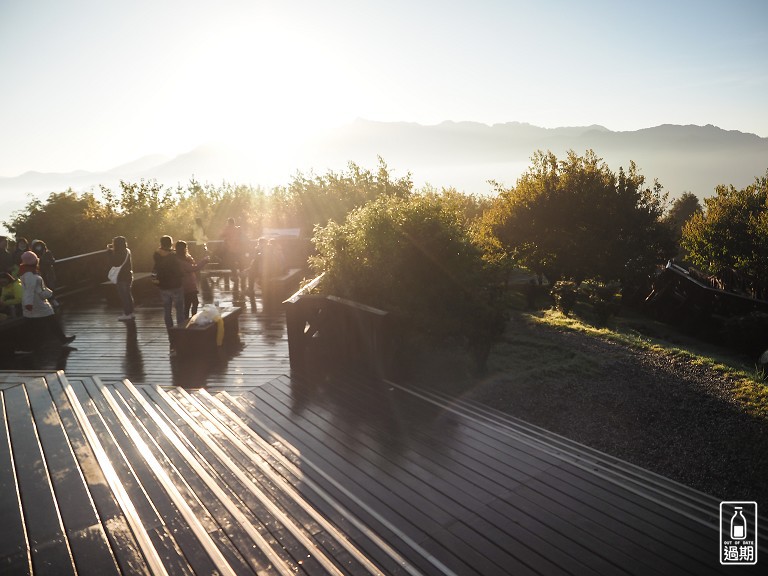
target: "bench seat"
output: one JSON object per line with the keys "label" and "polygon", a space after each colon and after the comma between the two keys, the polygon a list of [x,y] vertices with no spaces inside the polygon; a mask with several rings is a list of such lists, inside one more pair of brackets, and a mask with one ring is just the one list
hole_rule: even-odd
{"label": "bench seat", "polygon": [[[194,325],[188,327],[174,327],[169,330],[169,339],[178,356],[185,357],[209,357],[213,359],[217,357],[217,323],[200,326]],[[222,346],[237,343],[239,339],[239,318],[241,311],[241,307],[234,307],[220,310],[224,325],[224,337]]]}

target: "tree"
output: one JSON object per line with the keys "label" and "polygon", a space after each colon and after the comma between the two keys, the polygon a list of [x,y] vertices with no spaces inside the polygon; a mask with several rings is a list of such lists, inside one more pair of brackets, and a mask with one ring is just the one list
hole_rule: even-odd
{"label": "tree", "polygon": [[51,193],[45,202],[33,200],[9,222],[4,223],[7,228],[17,236],[26,237],[30,243],[35,239],[42,239],[57,258],[61,258],[94,251],[104,247],[102,240],[106,231],[110,227],[108,210],[98,202],[92,193],[78,194],[70,189],[62,193]]}
{"label": "tree", "polygon": [[376,173],[364,169],[350,161],[346,171],[337,172],[329,171],[323,176],[296,174],[287,188],[278,188],[273,193],[283,199],[283,220],[307,233],[313,230],[316,225],[322,226],[332,220],[340,222],[354,209],[382,196],[403,198],[411,194],[414,186],[409,174],[399,179],[393,179],[384,160],[379,157],[379,164]]}
{"label": "tree", "polygon": [[414,334],[433,343],[464,342],[472,349],[479,366],[483,365],[491,343],[504,326],[500,303],[495,298],[493,278],[483,263],[481,249],[472,243],[463,214],[453,208],[451,203],[434,194],[404,196],[383,196],[351,212],[342,223],[331,222],[317,230],[314,240],[318,254],[309,260],[317,272],[325,272],[324,291],[396,313]]}
{"label": "tree", "polygon": [[662,220],[671,229],[677,248],[676,257],[686,261],[688,257],[686,252],[680,245],[684,225],[696,214],[702,213],[703,209],[697,196],[690,192],[684,192],[682,195],[674,200]]}
{"label": "tree", "polygon": [[649,273],[658,262],[666,260],[674,250],[670,230],[660,222],[666,201],[659,182],[648,188],[633,161],[626,172],[621,168],[617,176],[589,149],[583,157],[569,151],[565,160],[560,160],[551,152],[537,151],[532,158],[532,165],[510,190],[496,185],[498,196],[491,209],[484,215],[480,233],[491,260],[502,261],[509,259],[535,272],[543,274],[553,283],[561,279],[574,279],[577,283],[589,278],[607,282],[620,280],[628,284]]}
{"label": "tree", "polygon": [[717,187],[715,196],[704,199],[705,211],[696,214],[683,226],[681,243],[684,249],[688,251],[689,259],[706,273],[720,276],[738,274],[750,289],[755,289],[763,285],[768,277],[768,169],[765,175],[744,189],[738,190],[733,185]]}

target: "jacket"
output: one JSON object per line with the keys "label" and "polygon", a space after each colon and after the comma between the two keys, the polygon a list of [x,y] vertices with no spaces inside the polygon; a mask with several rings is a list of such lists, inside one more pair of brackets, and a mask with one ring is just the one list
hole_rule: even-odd
{"label": "jacket", "polygon": [[174,251],[167,250],[160,248],[153,255],[155,269],[154,270],[157,276],[158,286],[161,290],[174,290],[182,287],[183,272],[181,266],[181,262]]}
{"label": "jacket", "polygon": [[[21,282],[23,290],[22,299],[22,308],[23,316],[29,318],[39,318],[53,315],[54,311],[48,299],[53,296],[53,292],[46,287],[41,276],[31,271],[27,271],[21,275]],[[30,311],[27,306],[32,306]]]}

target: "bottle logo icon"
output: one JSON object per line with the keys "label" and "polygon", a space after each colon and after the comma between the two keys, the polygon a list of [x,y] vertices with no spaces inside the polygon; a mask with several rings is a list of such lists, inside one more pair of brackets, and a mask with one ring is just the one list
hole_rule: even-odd
{"label": "bottle logo icon", "polygon": [[720,565],[752,565],[757,564],[758,546],[758,531],[757,524],[758,518],[757,503],[753,501],[722,501],[720,505]]}
{"label": "bottle logo icon", "polygon": [[731,520],[731,528],[730,530],[731,538],[735,540],[742,540],[747,538],[747,531],[746,520],[742,513],[742,507],[734,507],[735,512]]}

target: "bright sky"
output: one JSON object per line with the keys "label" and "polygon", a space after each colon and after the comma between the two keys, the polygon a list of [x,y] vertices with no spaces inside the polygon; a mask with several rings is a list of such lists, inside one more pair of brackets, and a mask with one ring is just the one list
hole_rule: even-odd
{"label": "bright sky", "polygon": [[273,0],[0,0],[0,176],[15,176],[27,171],[106,170],[148,154],[177,155],[214,140],[234,145],[281,139],[293,131],[334,126],[357,118],[437,124],[445,120],[499,123],[518,121],[546,127],[600,124],[612,130],[632,130],[665,124],[709,124],[768,137],[768,3],[763,0],[497,0]]}

